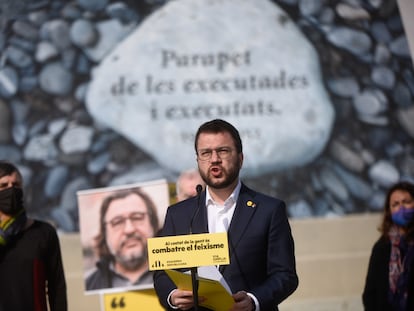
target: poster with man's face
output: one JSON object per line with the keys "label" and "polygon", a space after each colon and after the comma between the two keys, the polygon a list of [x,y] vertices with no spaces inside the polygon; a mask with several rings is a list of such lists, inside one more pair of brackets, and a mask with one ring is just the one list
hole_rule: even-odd
{"label": "poster with man's face", "polygon": [[86,293],[132,290],[152,288],[153,284],[152,272],[148,268],[147,239],[155,236],[162,227],[166,210],[169,204],[168,182],[164,180],[157,180],[148,182],[131,184],[121,186],[100,188],[78,191],[77,193],[79,213],[80,235],[83,260],[84,286]]}

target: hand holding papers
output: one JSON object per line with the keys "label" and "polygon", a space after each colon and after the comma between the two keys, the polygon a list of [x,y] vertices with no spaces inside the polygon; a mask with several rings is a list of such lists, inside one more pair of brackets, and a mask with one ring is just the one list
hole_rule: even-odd
{"label": "hand holding papers", "polygon": [[[234,302],[230,288],[221,274],[215,266],[204,266],[198,268],[198,272],[199,278],[198,277],[199,285],[198,292],[199,296],[204,298],[204,300],[200,301],[200,305],[215,311],[228,311],[234,303]],[[188,273],[184,273],[174,270],[166,270],[166,272],[179,289],[188,290],[192,289],[191,275]]]}
{"label": "hand holding papers", "polygon": [[[216,265],[224,265],[229,264],[229,258],[227,232],[221,232],[219,233],[207,233],[160,237],[148,239],[148,254],[150,266],[150,270],[164,270],[173,281],[179,289],[193,291],[194,303],[215,311],[228,311],[234,303],[229,286],[225,282],[223,277],[216,268]],[[193,272],[197,269],[197,273],[183,273],[173,269],[179,269],[181,268],[189,268]],[[198,300],[200,296],[204,298],[202,302]]]}

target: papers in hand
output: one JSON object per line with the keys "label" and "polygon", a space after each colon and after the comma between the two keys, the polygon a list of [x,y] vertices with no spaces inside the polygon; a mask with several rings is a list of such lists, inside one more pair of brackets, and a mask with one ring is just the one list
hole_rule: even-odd
{"label": "papers in hand", "polygon": [[[199,297],[203,297],[205,301],[200,301],[199,305],[215,311],[227,311],[230,309],[234,302],[230,288],[222,275],[215,266],[204,266],[197,269],[199,285],[198,292]],[[165,270],[168,275],[173,281],[179,289],[188,290],[192,291],[192,283],[190,271],[184,273],[174,270]]]}

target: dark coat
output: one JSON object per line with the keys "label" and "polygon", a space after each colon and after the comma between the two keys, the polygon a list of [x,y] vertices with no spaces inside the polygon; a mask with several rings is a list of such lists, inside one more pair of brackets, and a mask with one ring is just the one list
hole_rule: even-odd
{"label": "dark coat", "polygon": [[[391,244],[388,239],[380,238],[373,246],[369,262],[364,291],[362,296],[364,308],[365,311],[391,311],[393,310],[388,301],[389,281],[389,264],[391,249]],[[409,289],[407,305],[407,310],[414,310],[414,267],[412,267],[409,279]]]}
{"label": "dark coat", "polygon": [[[294,292],[298,285],[298,280],[295,267],[294,244],[284,202],[278,199],[270,197],[252,190],[242,184],[239,196],[231,223],[228,232],[230,263],[222,272],[233,293],[243,290],[251,293],[258,299],[261,311],[273,311],[278,310],[277,305]],[[190,223],[198,205],[198,198],[194,197],[169,207],[167,211],[165,222],[161,235],[165,236],[189,234]],[[167,296],[176,287],[163,271],[157,271],[154,275],[154,286],[161,303],[168,310]],[[200,209],[192,224],[193,233],[208,233],[208,227],[207,210],[205,204],[200,204]],[[200,202],[205,202],[206,196],[205,190],[200,196]]]}

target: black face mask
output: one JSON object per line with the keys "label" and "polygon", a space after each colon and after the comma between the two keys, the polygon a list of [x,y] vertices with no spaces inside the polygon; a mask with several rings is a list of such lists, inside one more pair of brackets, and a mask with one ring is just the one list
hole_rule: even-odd
{"label": "black face mask", "polygon": [[11,187],[0,191],[0,211],[7,215],[14,215],[16,214],[24,208],[23,203],[23,190],[20,188],[15,187]]}

